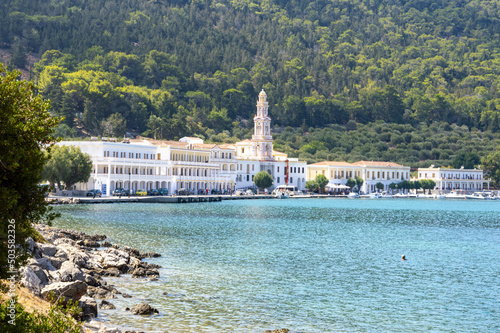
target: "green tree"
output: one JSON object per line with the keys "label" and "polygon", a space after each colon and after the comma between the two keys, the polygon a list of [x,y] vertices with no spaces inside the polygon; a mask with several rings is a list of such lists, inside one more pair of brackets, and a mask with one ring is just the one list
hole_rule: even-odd
{"label": "green tree", "polygon": [[111,115],[104,121],[102,121],[101,126],[103,132],[103,136],[123,137],[126,133],[127,125],[127,121],[120,113],[115,113]]}
{"label": "green tree", "polygon": [[[6,72],[4,67],[0,62],[0,213],[0,279],[8,278],[7,272],[18,269],[27,259],[26,240],[29,237],[37,238],[37,234],[31,224],[43,221],[50,221],[54,216],[50,211],[45,201],[46,189],[38,185],[42,180],[41,174],[47,158],[44,154],[43,147],[50,149],[50,145],[55,139],[53,135],[53,128],[58,124],[59,119],[50,117],[49,110],[50,104],[37,95],[34,83],[17,79],[22,74],[18,71]],[[15,225],[15,239],[11,238],[12,234],[8,231],[11,224]],[[8,252],[15,249],[16,259],[11,262],[13,252]]]}
{"label": "green tree", "polygon": [[363,178],[362,178],[358,176],[358,177],[355,178],[356,184],[358,191],[358,192],[360,191],[362,186],[364,183],[364,182]]}
{"label": "green tree", "polygon": [[493,182],[496,185],[500,184],[500,146],[497,151],[491,153],[483,158],[481,162],[482,162],[483,167],[487,174]]}
{"label": "green tree", "polygon": [[456,169],[460,169],[462,166],[466,169],[472,169],[476,166],[480,164],[480,158],[477,154],[469,152],[463,152],[456,155],[452,162],[452,167]]}
{"label": "green tree", "polygon": [[54,136],[57,138],[75,138],[77,135],[77,131],[74,129],[63,123],[60,123],[57,127],[56,125]]}
{"label": "green tree", "polygon": [[420,187],[424,190],[424,194],[426,189],[430,190],[429,191],[429,194],[431,194],[431,189],[433,189],[436,185],[435,181],[434,181],[430,179],[424,179],[419,181],[420,185]]}
{"label": "green tree", "polygon": [[329,181],[325,175],[320,174],[318,175],[317,175],[315,179],[315,184],[316,182],[317,186],[321,192],[324,192],[324,189],[326,185],[327,185]]}
{"label": "green tree", "polygon": [[356,181],[354,179],[350,178],[348,178],[348,180],[346,182],[346,186],[347,186],[352,189],[355,185],[356,187]]}
{"label": "green tree", "polygon": [[318,186],[316,182],[313,180],[309,180],[311,181],[306,181],[305,187],[307,187],[305,188],[309,190],[312,191],[319,187]]}
{"label": "green tree", "polygon": [[375,185],[375,186],[379,191],[384,189],[384,187],[383,183],[379,182],[378,181]]}
{"label": "green tree", "polygon": [[69,146],[54,146],[49,154],[46,154],[50,157],[43,170],[43,177],[50,182],[52,186],[57,183],[60,189],[61,187],[61,182],[65,184],[66,189],[71,189],[73,185],[79,182],[87,182],[90,176],[92,169],[92,161],[89,154],[82,153],[79,147]]}
{"label": "green tree", "polygon": [[268,188],[273,184],[273,179],[271,175],[266,171],[259,171],[254,177],[254,182],[257,187],[261,189]]}
{"label": "green tree", "polygon": [[148,130],[145,131],[143,135],[148,136],[153,136],[154,139],[161,139],[165,136],[163,136],[166,131],[167,124],[165,120],[160,117],[153,115],[151,115],[147,123]]}

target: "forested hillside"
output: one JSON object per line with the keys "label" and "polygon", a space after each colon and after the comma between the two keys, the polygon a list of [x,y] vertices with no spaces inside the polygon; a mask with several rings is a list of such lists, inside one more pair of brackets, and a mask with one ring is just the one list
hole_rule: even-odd
{"label": "forested hillside", "polygon": [[[289,148],[292,155],[303,155],[310,160],[361,157],[384,160],[390,158],[409,163],[436,160],[450,161],[461,151],[468,150],[484,156],[480,148],[495,146],[482,144],[484,130],[489,140],[497,140],[500,129],[500,5],[498,1],[392,0],[211,0],[174,1],[104,0],[64,0],[58,1],[24,0],[4,0],[0,5],[0,47],[9,48],[12,55],[11,65],[24,67],[26,53],[37,53],[42,59],[32,70],[43,96],[51,99],[53,114],[66,116],[65,124],[70,127],[77,126],[92,135],[123,135],[126,130],[157,137],[176,138],[186,135],[200,135],[206,139],[229,141],[244,138],[251,128],[257,94],[263,87],[269,96],[271,117],[275,126],[300,128],[294,141],[284,142],[280,133],[277,147]],[[345,126],[349,123],[358,130],[344,133],[358,133],[361,138],[377,126],[384,126],[395,135],[413,134],[422,141],[397,142],[377,134],[369,151],[358,146],[338,151],[344,142],[326,148],[329,152],[322,155],[302,147],[317,140],[313,133],[329,132],[325,142],[330,142],[338,125]],[[476,145],[439,148],[440,142],[425,148],[428,154],[412,148],[413,154],[392,154],[407,145],[424,143],[428,138],[416,132],[431,127],[442,128],[444,122],[479,140]],[[398,123],[411,128],[392,131]],[[431,154],[432,149],[440,149],[439,158]],[[69,128],[63,127],[64,133],[75,133]]]}

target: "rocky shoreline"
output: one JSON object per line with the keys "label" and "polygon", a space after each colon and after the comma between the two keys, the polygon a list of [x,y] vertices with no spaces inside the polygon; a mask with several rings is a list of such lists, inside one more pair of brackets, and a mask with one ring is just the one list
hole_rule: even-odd
{"label": "rocky shoreline", "polygon": [[[128,328],[120,328],[113,325],[96,320],[99,310],[107,310],[116,309],[113,300],[119,295],[124,298],[133,298],[133,296],[121,292],[103,279],[107,277],[119,277],[123,274],[129,274],[139,282],[156,281],[160,277],[159,265],[147,263],[141,260],[148,258],[154,258],[162,255],[153,252],[143,253],[136,249],[126,246],[121,247],[116,244],[111,244],[105,235],[91,235],[77,231],[52,227],[43,224],[39,224],[34,226],[47,242],[36,242],[29,237],[27,243],[32,256],[24,267],[20,269],[20,282],[36,296],[46,300],[56,297],[65,301],[72,300],[77,301],[81,309],[82,331],[86,333],[137,333],[141,332]],[[130,311],[130,315],[151,315],[158,314],[158,310],[145,303],[132,304],[124,310]],[[264,333],[285,333],[293,331],[283,328],[275,330],[265,330]]]}
{"label": "rocky shoreline", "polygon": [[[29,237],[27,241],[32,257],[24,268],[20,269],[21,283],[34,294],[46,300],[52,295],[65,301],[72,300],[77,301],[82,310],[81,321],[88,321],[98,317],[98,309],[111,309],[115,308],[111,300],[120,295],[125,298],[133,297],[119,291],[112,285],[104,281],[103,277],[118,277],[123,274],[131,274],[133,278],[144,281],[156,281],[159,277],[159,265],[145,263],[142,259],[160,257],[159,253],[143,253],[136,249],[126,246],[121,247],[116,244],[111,244],[105,235],[89,235],[82,232],[51,227],[43,224],[35,225],[36,230],[44,237],[47,243],[38,243]],[[106,333],[137,332],[129,330],[123,330],[100,323],[92,321],[84,325],[84,331]],[[131,307],[130,311],[131,315],[148,315],[159,312],[144,302]]]}

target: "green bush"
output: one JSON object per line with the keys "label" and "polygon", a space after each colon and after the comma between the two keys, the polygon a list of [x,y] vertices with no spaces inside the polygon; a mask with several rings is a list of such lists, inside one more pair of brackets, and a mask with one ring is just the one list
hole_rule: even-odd
{"label": "green bush", "polygon": [[36,310],[32,313],[26,311],[23,306],[16,301],[14,306],[15,312],[15,317],[14,321],[9,315],[11,311],[9,307],[11,303],[10,299],[0,304],[0,332],[17,333],[80,333],[80,325],[73,317],[78,315],[81,310],[77,305],[77,302],[69,302],[64,306],[59,302],[51,306],[47,314],[42,314]]}

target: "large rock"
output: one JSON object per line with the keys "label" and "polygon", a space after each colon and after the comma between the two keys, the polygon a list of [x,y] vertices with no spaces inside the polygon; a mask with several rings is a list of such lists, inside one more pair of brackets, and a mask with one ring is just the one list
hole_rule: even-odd
{"label": "large rock", "polygon": [[49,283],[49,279],[47,275],[43,269],[40,266],[36,265],[30,265],[26,267],[30,268],[33,271],[39,279],[40,281],[40,286],[42,287],[48,284]]}
{"label": "large rock", "polygon": [[92,269],[98,267],[96,264],[97,258],[96,260],[95,256],[88,253],[75,246],[68,244],[60,244],[59,249],[65,252],[68,258],[68,260],[74,263],[79,267]]}
{"label": "large rock", "polygon": [[36,259],[36,264],[46,271],[55,271],[56,269],[52,263],[51,259],[47,257],[42,257],[44,258]]}
{"label": "large rock", "polygon": [[116,289],[112,288],[107,288],[109,287],[103,285],[98,287],[90,286],[88,288],[88,293],[87,291],[88,296],[89,296],[96,299],[109,299],[116,298],[115,294],[119,293]]}
{"label": "large rock", "polygon": [[41,281],[31,267],[27,266],[23,268],[22,268],[20,272],[21,272],[21,283],[32,292],[36,295],[39,296],[41,292]]}
{"label": "large rock", "polygon": [[89,320],[95,318],[97,318],[98,314],[98,308],[96,300],[86,296],[83,296],[79,301],[79,306],[82,310],[81,316],[81,320]]}
{"label": "large rock", "polygon": [[149,304],[145,303],[135,305],[131,310],[131,313],[138,315],[148,315],[156,313],[159,313],[158,310],[150,306]]}
{"label": "large rock", "polygon": [[65,261],[61,266],[60,270],[56,272],[51,272],[51,276],[57,281],[63,282],[76,281],[82,281],[86,283],[91,286],[96,286],[99,284],[95,278],[84,272],[80,268],[70,261]]}
{"label": "large rock", "polygon": [[75,281],[71,282],[58,282],[47,286],[42,289],[41,294],[44,299],[48,300],[51,293],[54,293],[55,298],[65,297],[66,299],[79,300],[87,291],[87,284],[81,281]]}
{"label": "large rock", "polygon": [[103,257],[102,264],[103,268],[107,268],[114,267],[121,269],[126,268],[129,262],[130,256],[129,254],[123,251],[112,248],[107,248],[103,253],[101,253],[102,259]]}
{"label": "large rock", "polygon": [[36,242],[30,237],[29,236],[26,240],[26,244],[28,251],[32,254],[34,258],[41,258],[43,257],[43,253],[42,251]]}
{"label": "large rock", "polygon": [[54,240],[53,244],[58,246],[63,244],[72,245],[70,246],[75,246],[76,244],[77,243],[73,240],[66,237],[60,237],[55,240]]}
{"label": "large rock", "polygon": [[105,300],[103,300],[99,305],[99,307],[100,309],[105,310],[116,309],[116,307],[111,303]]}
{"label": "large rock", "polygon": [[55,256],[56,252],[58,251],[57,247],[51,244],[48,244],[38,243],[38,245],[42,252],[44,256],[52,257]]}

